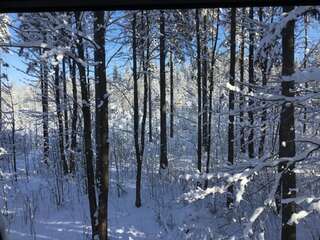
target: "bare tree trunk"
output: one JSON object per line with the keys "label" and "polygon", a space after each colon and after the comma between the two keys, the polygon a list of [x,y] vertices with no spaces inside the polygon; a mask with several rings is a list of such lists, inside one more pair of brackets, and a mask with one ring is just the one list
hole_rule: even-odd
{"label": "bare tree trunk", "polygon": [[75,173],[75,156],[77,145],[77,128],[78,108],[77,85],[76,82],[76,66],[75,61],[70,62],[72,61],[69,58],[69,65],[71,78],[72,84],[72,88],[73,104],[72,113],[71,132],[71,140],[69,164],[70,170],[71,173]]}
{"label": "bare tree trunk", "polygon": [[148,12],[146,13],[147,31],[147,48],[146,52],[147,56],[148,82],[148,110],[149,116],[148,114],[149,132],[149,142],[152,142],[152,97],[151,86],[152,82],[150,66],[150,60],[151,62],[150,55],[150,25]]}
{"label": "bare tree trunk", "polygon": [[139,114],[138,83],[137,62],[137,49],[136,28],[136,13],[134,13],[132,23],[132,39],[133,69],[134,91],[134,136],[135,148],[137,165],[136,180],[136,195],[135,204],[137,208],[141,207],[141,173],[142,163],[140,154],[139,139]]}
{"label": "bare tree trunk", "polygon": [[58,121],[58,134],[59,142],[60,158],[62,169],[63,167],[64,174],[67,174],[68,172],[68,166],[65,155],[64,142],[64,135],[63,122],[63,118],[60,99],[60,78],[59,69],[59,65],[58,63],[55,67],[55,79],[54,77],[55,83],[55,97],[56,109]]}
{"label": "bare tree trunk", "polygon": [[174,72],[173,68],[173,60],[172,51],[170,51],[170,137],[173,138],[174,128],[174,93],[173,76]]}
{"label": "bare tree trunk", "polygon": [[[283,102],[280,117],[279,142],[279,157],[283,158],[287,157],[290,158],[294,157],[296,153],[295,144],[295,135],[294,112],[294,106],[293,102]],[[282,76],[291,76],[294,72],[294,36],[295,20],[290,20],[282,32]],[[296,179],[294,169],[294,164],[283,163],[279,165],[279,170],[282,175],[280,187],[282,200],[286,200],[296,197]],[[288,203],[282,203],[282,221],[281,236],[282,240],[296,240],[296,223],[287,224],[291,217],[296,211],[295,202],[290,202]],[[294,97],[294,81],[282,81],[281,85],[282,89],[282,95],[286,97]],[[286,13],[292,10],[295,7],[283,7],[283,12]]]}
{"label": "bare tree trunk", "polygon": [[[148,52],[148,47],[147,50],[147,58],[145,58],[145,53],[143,49],[142,52],[143,69],[144,75],[144,86],[143,105],[143,112],[141,125],[140,144],[141,144],[140,147],[141,164],[140,169],[141,167],[142,168],[143,156],[144,156],[145,140],[145,133],[146,125],[148,97],[148,69],[149,71],[148,63],[149,59]],[[147,30],[145,37],[146,38],[148,38],[148,32]],[[142,13],[142,18],[143,16],[143,11]],[[148,18],[147,20],[147,25],[148,23]],[[140,172],[142,171],[142,169],[141,168]],[[143,48],[144,50],[144,46],[142,46]],[[147,16],[146,16],[147,18],[149,17]],[[147,44],[148,46],[148,41]]]}
{"label": "bare tree trunk", "polygon": [[168,166],[167,149],[167,136],[166,111],[166,86],[165,65],[165,59],[166,55],[165,51],[165,20],[164,11],[160,9],[160,168],[165,170]]}
{"label": "bare tree trunk", "polygon": [[137,18],[136,13],[134,13],[132,23],[132,42],[133,68],[134,90],[134,135],[136,158],[137,162],[136,183],[136,197],[135,204],[137,208],[141,207],[141,187],[142,169],[142,165],[144,153],[145,136],[146,120],[147,116],[148,98],[148,57],[146,58],[144,47],[145,40],[148,36],[148,32],[145,32],[144,27],[144,13],[142,10],[141,15],[141,23],[140,30],[143,34],[140,34],[141,38],[139,42],[140,43],[139,48],[141,53],[141,57],[143,70],[144,88],[143,105],[143,113],[142,117],[140,139],[140,144],[139,141],[139,119],[140,121],[139,112],[139,100],[138,83],[137,60],[137,35],[136,31],[137,27],[136,25]]}
{"label": "bare tree trunk", "polygon": [[95,62],[100,63],[95,66],[95,75],[96,113],[96,139],[97,161],[97,178],[98,200],[98,228],[100,239],[103,240],[108,239],[108,195],[109,173],[109,154],[108,131],[108,102],[106,74],[105,49],[105,18],[104,20],[105,12],[103,11],[97,11],[93,13],[95,18],[94,25],[94,36],[95,42],[101,47],[95,50]]}
{"label": "bare tree trunk", "polygon": [[68,105],[67,92],[67,88],[66,69],[66,64],[65,62],[66,60],[64,56],[62,63],[62,71],[63,77],[62,75],[63,85],[63,101],[64,123],[64,127],[65,133],[64,131],[65,137],[65,144],[66,144],[65,148],[68,156],[69,146],[70,146],[69,139],[69,127],[68,120],[69,122],[68,113]]}
{"label": "bare tree trunk", "polygon": [[202,102],[203,106],[202,117],[203,125],[202,123],[203,139],[203,146],[205,151],[208,152],[208,88],[207,79],[208,59],[207,36],[207,14],[205,13],[203,17],[203,31],[202,36],[203,34],[202,53],[202,66],[203,64],[202,73]]}
{"label": "bare tree trunk", "polygon": [[48,127],[49,129],[48,110],[48,70],[46,62],[42,62],[41,65],[41,80],[40,78],[41,84],[41,94],[42,112],[42,116],[43,136],[43,162],[47,165],[48,165],[49,157],[49,132]]}
{"label": "bare tree trunk", "polygon": [[[90,212],[91,223],[92,229],[92,239],[94,240],[98,238],[98,228],[97,223],[98,223],[96,211],[97,209],[96,192],[95,188],[93,160],[92,142],[91,135],[91,118],[90,103],[86,75],[86,69],[82,64],[78,63],[78,66],[80,78],[80,84],[82,100],[83,124],[84,147],[86,166],[86,171],[88,187],[87,186],[88,193]],[[78,55],[80,59],[84,60],[84,49],[83,42],[82,38],[79,38],[77,44]],[[75,12],[77,28],[81,33],[82,29],[82,24],[80,19],[81,15],[81,12]]]}
{"label": "bare tree trunk", "polygon": [[202,127],[201,129],[202,123],[202,102],[201,95],[202,97],[201,80],[201,49],[200,28],[199,9],[196,9],[196,28],[197,48],[197,80],[198,100],[198,116],[197,129],[198,133],[197,154],[198,159],[197,160],[197,167],[199,172],[203,171],[202,170]]}
{"label": "bare tree trunk", "polygon": [[[267,114],[267,110],[265,107],[262,112],[261,121],[262,125],[261,128],[261,134],[259,146],[259,157],[262,157],[264,154],[264,148],[266,135],[266,131],[267,125],[266,126]],[[264,60],[263,64],[262,62],[262,86],[266,86],[267,84],[267,60]],[[263,8],[259,8],[259,20],[262,24],[263,22]],[[263,105],[265,105],[265,102],[262,102]]]}
{"label": "bare tree trunk", "polygon": [[[306,68],[307,66],[307,60],[308,42],[308,17],[306,14],[304,17],[304,60],[303,67]],[[307,121],[307,109],[305,106],[304,111],[304,118],[303,129],[303,133],[306,133],[307,127],[306,123]],[[308,83],[305,83],[305,89],[308,89]]]}
{"label": "bare tree trunk", "polygon": [[[230,45],[230,75],[229,84],[234,87],[235,81],[235,68],[236,46],[236,8],[232,8],[231,11],[231,22]],[[228,162],[230,165],[234,164],[234,112],[233,114],[234,108],[234,101],[235,99],[233,90],[229,90],[229,111],[228,134]],[[227,206],[228,208],[232,207],[233,203],[233,185],[232,185],[228,187]]]}
{"label": "bare tree trunk", "polygon": [[[253,93],[253,87],[255,83],[254,76],[254,36],[253,25],[251,22],[249,32],[249,95]],[[252,98],[252,96],[250,96],[249,103],[249,109],[248,114],[250,125],[248,140],[248,152],[249,158],[254,158],[254,116],[253,112],[251,108],[253,106],[254,102]],[[254,12],[252,6],[249,11],[249,18],[253,21]]]}
{"label": "bare tree trunk", "polygon": [[[220,20],[219,19],[220,11],[221,10],[217,9],[217,17],[216,22],[217,20],[216,29],[215,37],[212,30],[212,47],[210,76],[209,97],[209,109],[208,130],[208,149],[206,167],[206,172],[208,175],[210,166],[211,150],[212,128],[212,120],[213,102],[212,104],[214,85],[214,67],[216,59],[215,57],[216,53],[217,43],[218,39],[219,29]],[[205,182],[205,188],[209,187],[208,186],[208,179],[206,179]]]}
{"label": "bare tree trunk", "polygon": [[246,152],[245,143],[244,129],[243,125],[244,121],[244,110],[243,112],[244,106],[244,60],[245,40],[245,34],[244,23],[243,21],[245,17],[246,12],[246,8],[242,8],[242,18],[241,33],[240,54],[239,60],[240,74],[240,84],[239,88],[241,93],[239,99],[240,117],[239,122],[240,120],[240,150],[243,154],[244,153]]}
{"label": "bare tree trunk", "polygon": [[10,93],[9,91],[11,103],[12,119],[12,145],[13,163],[14,171],[15,181],[17,181],[17,170],[16,153],[16,143],[15,136],[16,132],[15,123],[15,112],[13,99],[12,94],[12,89],[10,89]]}

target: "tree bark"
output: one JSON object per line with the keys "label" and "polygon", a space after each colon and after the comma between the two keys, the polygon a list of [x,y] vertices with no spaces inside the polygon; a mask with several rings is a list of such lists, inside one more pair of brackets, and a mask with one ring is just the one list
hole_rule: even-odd
{"label": "tree bark", "polygon": [[[253,94],[253,87],[255,83],[254,76],[254,36],[253,25],[254,24],[250,23],[249,36],[249,67],[248,71],[249,75],[249,96],[250,94],[249,103],[249,108],[248,115],[250,126],[248,140],[248,152],[249,158],[254,158],[254,116],[253,112],[251,108],[253,106],[254,102],[252,98],[254,98],[250,95]],[[253,21],[254,15],[253,8],[251,7],[249,11],[249,17],[251,21]]]}
{"label": "tree bark", "polygon": [[246,8],[242,8],[242,18],[241,33],[240,54],[239,58],[240,76],[240,84],[239,88],[241,93],[239,99],[239,104],[240,112],[239,116],[240,126],[240,150],[243,154],[244,153],[246,152],[245,143],[244,129],[243,125],[244,121],[244,109],[243,111],[244,105],[244,61],[245,41],[245,37],[244,20],[246,12]]}
{"label": "tree bark", "polygon": [[[264,154],[264,148],[266,135],[266,131],[267,125],[266,126],[267,116],[267,110],[265,107],[262,112],[261,121],[262,125],[261,126],[261,134],[259,146],[259,157],[262,157]],[[266,86],[267,84],[267,58],[262,64],[262,86]],[[262,25],[263,23],[263,8],[259,8],[259,20]],[[265,105],[265,102],[262,102],[262,105]]]}
{"label": "tree bark", "polygon": [[[235,81],[235,68],[236,46],[236,8],[232,8],[231,11],[231,23],[230,30],[231,28],[230,39],[230,75],[229,84],[234,87]],[[234,163],[234,112],[233,114],[234,108],[234,101],[235,99],[233,90],[229,90],[229,111],[228,134],[228,164],[233,165]],[[233,203],[233,185],[232,185],[228,187],[227,204],[228,208],[232,207]]]}
{"label": "tree bark", "polygon": [[64,138],[63,119],[63,115],[61,107],[60,94],[60,78],[59,69],[59,65],[58,63],[55,67],[55,79],[54,77],[55,83],[55,97],[56,109],[58,121],[58,136],[59,142],[60,158],[62,169],[63,167],[64,174],[68,174],[68,165],[66,160],[64,144]]}
{"label": "tree bark", "polygon": [[198,104],[198,113],[197,132],[197,136],[198,140],[197,145],[197,167],[199,172],[203,171],[202,170],[202,127],[201,129],[202,123],[202,102],[201,95],[202,97],[201,80],[201,49],[200,28],[199,9],[196,9],[196,28],[197,48],[197,84]]}
{"label": "tree bark", "polygon": [[105,49],[105,21],[104,17],[105,13],[104,11],[96,11],[94,14],[95,21],[94,22],[94,38],[96,43],[101,47],[95,50],[95,62],[98,63],[95,67],[95,87],[96,109],[96,139],[97,165],[96,163],[97,171],[97,179],[98,201],[98,230],[100,239],[103,240],[108,239],[108,195],[109,173],[109,154],[108,131],[108,98],[107,87],[106,72]]}
{"label": "tree bark", "polygon": [[149,142],[152,142],[152,95],[151,88],[152,82],[150,66],[150,60],[151,62],[150,55],[150,24],[148,12],[146,13],[147,31],[147,48],[146,52],[147,56],[148,82],[148,110],[149,116],[148,114],[149,132]]}
{"label": "tree bark", "polygon": [[[306,68],[307,66],[307,60],[308,42],[308,17],[306,14],[304,17],[304,60],[303,67]],[[306,125],[307,119],[307,107],[305,107],[304,110],[304,118],[303,129],[303,133],[306,133],[307,127],[307,123]],[[307,91],[308,87],[308,83],[305,83],[305,88]]]}
{"label": "tree bark", "polygon": [[[220,12],[218,8],[217,11],[217,17],[216,22],[217,20],[216,29],[215,37],[212,30],[212,52],[211,57],[210,76],[209,97],[209,109],[208,130],[208,149],[206,167],[206,172],[208,175],[210,167],[211,150],[212,130],[212,124],[213,104],[213,100],[214,80],[214,67],[216,59],[215,57],[216,55],[216,51],[218,39],[219,29],[219,18]],[[205,188],[209,187],[208,186],[208,179],[206,179],[205,184]]]}
{"label": "tree bark", "polygon": [[160,9],[160,65],[160,168],[165,170],[168,166],[167,149],[167,136],[166,111],[166,87],[165,64],[165,59],[166,55],[165,51],[165,20],[164,11]]}
{"label": "tree bark", "polygon": [[170,51],[170,137],[173,138],[174,132],[174,90],[173,75],[174,73],[173,58],[172,54],[173,55],[172,51]]}
{"label": "tree bark", "polygon": [[[84,149],[85,153],[86,170],[88,189],[87,187],[88,193],[90,212],[91,223],[92,229],[92,238],[93,240],[97,239],[98,235],[98,228],[97,224],[98,222],[96,213],[97,207],[95,184],[95,178],[94,174],[93,159],[92,143],[91,134],[92,134],[91,127],[91,119],[90,102],[88,90],[89,90],[86,77],[86,69],[82,64],[78,63],[79,74],[80,78],[80,84],[82,101],[83,123]],[[82,38],[79,38],[77,44],[78,55],[80,59],[84,60],[84,49],[83,42]],[[81,12],[75,12],[76,22],[78,31],[82,32],[82,24],[80,18]]]}
{"label": "tree bark", "polygon": [[139,109],[138,88],[138,83],[137,62],[137,49],[136,28],[136,17],[137,19],[136,13],[134,13],[132,23],[132,43],[133,69],[134,91],[134,125],[134,135],[135,149],[137,165],[136,180],[136,194],[135,205],[137,208],[141,207],[141,170],[142,166],[140,153],[139,140]]}
{"label": "tree bark", "polygon": [[76,156],[77,140],[77,128],[78,108],[78,98],[77,94],[76,73],[76,65],[74,60],[69,59],[69,65],[71,78],[72,84],[72,90],[73,102],[72,100],[73,105],[72,109],[71,130],[71,144],[70,149],[69,168],[71,173],[75,173],[75,160]]}
{"label": "tree bark", "polygon": [[207,76],[208,62],[208,58],[207,37],[207,14],[204,14],[203,19],[203,29],[202,36],[203,34],[202,53],[202,66],[203,64],[202,73],[202,102],[203,106],[202,117],[203,125],[202,123],[203,139],[203,146],[205,151],[208,152],[208,85],[207,80],[208,82]]}
{"label": "tree bark", "polygon": [[[294,157],[296,152],[295,145],[295,134],[294,111],[294,106],[293,102],[287,101],[282,104],[282,107],[280,117],[279,142],[279,157],[282,158],[288,157],[289,158]],[[283,29],[282,34],[282,76],[291,76],[294,72],[294,35],[295,21],[293,19],[287,23],[287,26]],[[285,200],[296,197],[296,179],[294,169],[294,164],[283,163],[279,165],[279,170],[282,175],[280,184],[281,194],[281,199]],[[287,223],[291,217],[296,211],[295,203],[293,202],[281,204],[282,210],[282,221],[281,236],[282,240],[296,240],[296,223],[289,224]],[[282,95],[285,97],[294,97],[294,81],[282,81],[281,85],[282,89]],[[283,12],[286,13],[292,10],[294,7],[283,7]]]}
{"label": "tree bark", "polygon": [[41,65],[41,94],[42,112],[42,116],[43,136],[43,162],[47,165],[48,165],[49,157],[49,132],[48,127],[49,129],[48,110],[48,70],[46,62],[42,62]]}
{"label": "tree bark", "polygon": [[68,111],[68,105],[67,92],[67,88],[66,69],[66,59],[64,56],[62,63],[62,71],[63,89],[63,109],[64,115],[64,127],[65,133],[64,131],[65,137],[65,147],[68,157],[69,147],[70,146],[69,139],[69,125],[68,120],[69,122]]}

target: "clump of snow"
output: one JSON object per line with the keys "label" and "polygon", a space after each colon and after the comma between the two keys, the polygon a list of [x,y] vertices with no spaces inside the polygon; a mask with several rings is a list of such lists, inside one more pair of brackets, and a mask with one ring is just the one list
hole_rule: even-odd
{"label": "clump of snow", "polygon": [[296,224],[300,223],[298,222],[303,219],[311,213],[303,210],[301,210],[301,211],[297,213],[293,213],[289,221],[288,220],[288,224],[290,224],[290,225],[294,223]]}

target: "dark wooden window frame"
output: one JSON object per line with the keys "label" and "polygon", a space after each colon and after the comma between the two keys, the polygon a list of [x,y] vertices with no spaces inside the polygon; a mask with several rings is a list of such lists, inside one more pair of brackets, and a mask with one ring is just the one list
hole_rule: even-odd
{"label": "dark wooden window frame", "polygon": [[259,6],[272,6],[295,5],[314,5],[319,4],[319,1],[313,0],[259,0],[0,0],[0,12],[27,12],[50,11],[81,11],[102,10],[100,9],[109,10],[123,10],[146,9],[172,9],[179,8],[177,9],[188,8],[225,8],[236,7]]}

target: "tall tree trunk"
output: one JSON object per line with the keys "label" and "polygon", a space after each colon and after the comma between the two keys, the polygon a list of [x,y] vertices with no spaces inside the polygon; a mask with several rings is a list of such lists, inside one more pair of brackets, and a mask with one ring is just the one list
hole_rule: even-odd
{"label": "tall tree trunk", "polygon": [[240,76],[240,86],[239,86],[241,94],[240,93],[239,101],[240,115],[239,113],[240,120],[239,118],[240,124],[240,151],[243,153],[247,152],[246,151],[245,145],[244,126],[243,127],[244,119],[244,61],[245,41],[245,33],[244,20],[246,12],[246,8],[242,8],[242,16],[241,33],[240,54],[239,58]]}
{"label": "tall tree trunk", "polygon": [[41,80],[40,78],[41,84],[41,96],[42,112],[42,116],[43,136],[43,162],[47,165],[48,165],[49,157],[49,132],[48,128],[49,128],[48,107],[48,70],[46,62],[42,62],[41,65]]}
{"label": "tall tree trunk", "polygon": [[199,9],[196,9],[196,28],[197,48],[197,91],[198,97],[198,112],[197,133],[198,137],[197,135],[198,140],[197,145],[197,167],[199,172],[203,171],[202,170],[202,127],[201,129],[202,123],[202,102],[201,95],[202,97],[201,80],[201,47],[200,30],[200,26]]}
{"label": "tall tree trunk", "polygon": [[[259,157],[262,157],[264,153],[264,148],[266,135],[266,131],[267,125],[266,126],[267,114],[267,109],[265,108],[263,108],[261,119],[261,124],[262,122],[261,129],[261,134],[259,146]],[[262,86],[266,86],[267,84],[267,58],[262,64]],[[263,23],[263,7],[259,8],[259,20],[262,25]],[[265,102],[262,102],[262,105],[265,105]],[[262,36],[261,37],[262,39]]]}
{"label": "tall tree trunk", "polygon": [[[213,102],[212,104],[214,85],[214,67],[216,59],[215,57],[218,39],[219,29],[220,20],[219,19],[220,11],[221,10],[217,9],[217,17],[216,22],[217,20],[216,29],[215,37],[212,30],[212,52],[211,57],[210,76],[209,97],[209,109],[208,130],[208,149],[206,167],[206,172],[208,175],[210,166],[211,150],[212,129],[212,122]],[[208,186],[208,179],[206,179],[205,184],[205,188],[209,187]]]}
{"label": "tall tree trunk", "polygon": [[[228,162],[230,165],[234,164],[234,109],[234,99],[235,101],[234,91],[230,89],[229,92],[229,111],[228,134]],[[231,11],[231,25],[230,30],[231,28],[230,41],[230,75],[229,84],[234,87],[235,81],[235,68],[236,46],[236,8],[232,8]],[[233,203],[233,185],[232,185],[228,187],[227,206],[228,208],[232,207]]]}
{"label": "tall tree trunk", "polygon": [[204,13],[203,20],[203,31],[202,36],[203,34],[202,51],[202,66],[203,64],[202,73],[202,96],[203,102],[202,100],[203,107],[202,116],[203,126],[202,124],[203,138],[203,146],[205,151],[208,152],[208,94],[207,79],[208,59],[207,36],[207,15],[208,14]]}
{"label": "tall tree trunk", "polygon": [[71,78],[72,84],[72,90],[73,102],[72,112],[71,133],[71,144],[70,149],[69,168],[71,173],[75,173],[75,162],[76,154],[75,156],[77,145],[77,128],[78,108],[77,85],[76,82],[76,65],[74,60],[69,59],[69,65]]}
{"label": "tall tree trunk", "polygon": [[[87,83],[85,66],[79,63],[78,64],[79,74],[80,80],[80,84],[82,101],[83,123],[84,148],[85,154],[86,170],[88,189],[87,187],[88,193],[90,212],[91,223],[92,229],[92,239],[94,240],[98,238],[98,228],[97,223],[98,223],[96,211],[97,210],[97,206],[95,186],[95,181],[93,161],[92,141],[91,136],[92,133],[91,128],[91,119],[90,102]],[[84,60],[84,47],[82,38],[79,38],[77,44],[78,55],[80,59]],[[81,17],[81,12],[75,12],[77,28],[82,33],[82,24],[80,19]]]}
{"label": "tall tree trunk", "polygon": [[65,148],[67,152],[67,157],[68,155],[70,143],[69,145],[69,127],[68,120],[69,122],[68,113],[68,105],[67,92],[67,88],[66,69],[66,59],[64,56],[62,63],[62,74],[63,74],[62,78],[63,82],[63,103],[64,117],[65,143],[66,144]]}
{"label": "tall tree trunk", "polygon": [[95,86],[96,108],[96,133],[97,169],[97,179],[98,201],[98,228],[100,239],[103,240],[108,239],[108,195],[109,173],[109,154],[108,131],[108,99],[106,75],[105,48],[105,21],[104,17],[105,13],[104,11],[97,11],[93,13],[95,18],[94,25],[94,37],[95,41],[99,46],[101,48],[95,49],[95,62],[100,63],[95,66]]}
{"label": "tall tree trunk", "polygon": [[[138,83],[137,60],[137,45],[136,22],[137,18],[136,13],[134,13],[132,23],[132,43],[133,65],[134,93],[134,136],[136,156],[137,163],[136,188],[136,197],[135,204],[137,208],[141,207],[141,187],[142,169],[142,165],[144,152],[145,136],[146,120],[147,116],[148,98],[148,57],[146,58],[144,47],[145,40],[148,36],[148,32],[144,32],[143,25],[141,25],[142,37],[140,42],[139,48],[141,52],[141,57],[143,69],[144,88],[143,105],[143,113],[142,117],[140,139],[140,144],[139,141],[139,119],[140,121],[139,112],[139,100]],[[144,22],[144,13],[142,10],[141,15],[141,24],[145,23]]]}
{"label": "tall tree trunk", "polygon": [[[145,56],[144,46],[141,47],[143,47],[142,51],[142,55],[144,78],[144,84],[143,107],[143,112],[141,125],[140,142],[140,159],[141,163],[140,170],[140,175],[141,175],[142,169],[142,165],[144,153],[145,143],[145,133],[146,125],[148,97],[148,69],[149,71],[148,64],[148,57],[146,59]],[[145,36],[146,39],[148,36],[148,31]],[[141,176],[140,177],[140,183],[141,181]],[[142,13],[142,18],[143,16],[143,11]],[[143,43],[144,45],[144,41],[143,39]],[[148,52],[147,55],[148,56]]]}
{"label": "tall tree trunk", "polygon": [[160,168],[165,170],[168,166],[167,149],[167,129],[166,118],[166,86],[165,65],[165,59],[166,55],[165,51],[165,20],[164,11],[160,9]]}
{"label": "tall tree trunk", "polygon": [[171,50],[170,52],[170,137],[173,138],[174,128],[174,93],[173,76],[174,72],[173,68],[173,55]]}
{"label": "tall tree trunk", "polygon": [[[249,36],[249,73],[249,93],[250,97],[249,102],[249,109],[248,114],[250,125],[248,140],[248,152],[249,158],[254,158],[254,125],[253,127],[254,121],[254,116],[253,112],[251,108],[253,106],[254,102],[251,95],[253,92],[253,87],[255,83],[254,76],[254,34],[253,25],[254,24],[250,23]],[[249,11],[249,18],[253,21],[254,14],[252,6]]]}
{"label": "tall tree trunk", "polygon": [[148,12],[146,14],[147,34],[147,50],[146,48],[147,59],[148,85],[148,110],[149,116],[148,114],[149,132],[149,142],[152,142],[152,95],[151,88],[152,82],[150,66],[150,60],[151,62],[150,55],[150,24]]}
{"label": "tall tree trunk", "polygon": [[[307,66],[307,62],[308,44],[308,17],[306,14],[304,17],[304,58],[303,67],[306,68]],[[306,133],[307,127],[306,123],[307,121],[307,107],[305,107],[304,110],[304,118],[303,129],[303,133]],[[308,83],[305,83],[305,88],[307,91],[308,87]]]}
{"label": "tall tree trunk", "polygon": [[141,171],[142,165],[140,153],[139,140],[139,109],[138,88],[138,83],[137,62],[137,49],[136,28],[136,13],[134,13],[132,23],[132,43],[133,69],[134,91],[134,135],[135,149],[137,165],[136,180],[136,195],[135,204],[137,208],[141,207]]}
{"label": "tall tree trunk", "polygon": [[[286,101],[282,105],[280,117],[279,142],[279,158],[290,158],[294,157],[296,153],[295,144],[295,134],[294,111],[294,106],[293,102]],[[294,72],[294,35],[295,21],[293,19],[287,23],[287,26],[283,29],[282,34],[282,76],[291,76]],[[283,163],[279,165],[279,170],[282,175],[281,180],[281,199],[286,200],[296,197],[296,179],[294,169],[294,164]],[[282,221],[281,236],[282,240],[296,240],[296,223],[288,224],[288,222],[291,217],[296,211],[295,202],[290,202],[288,203],[282,203]],[[285,97],[294,97],[294,81],[282,81],[281,85],[282,89],[282,95]],[[294,9],[294,7],[283,7],[283,12],[286,13]]]}
{"label": "tall tree trunk", "polygon": [[63,119],[63,115],[61,106],[60,95],[60,78],[59,69],[59,65],[58,63],[55,67],[55,79],[54,77],[55,85],[55,97],[56,109],[58,121],[58,135],[59,143],[60,157],[61,165],[63,168],[64,174],[67,174],[68,172],[68,165],[66,159],[64,145],[64,138]]}
{"label": "tall tree trunk", "polygon": [[15,112],[13,99],[12,94],[12,89],[10,89],[10,98],[11,102],[12,120],[12,145],[13,163],[14,173],[15,181],[17,181],[17,169],[16,152],[16,142],[15,137],[16,133],[15,120]]}

